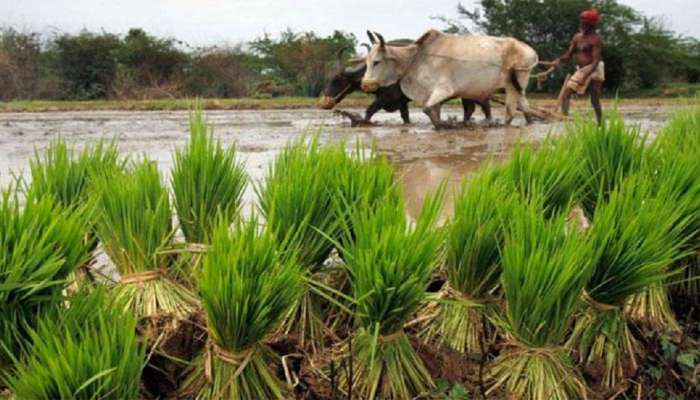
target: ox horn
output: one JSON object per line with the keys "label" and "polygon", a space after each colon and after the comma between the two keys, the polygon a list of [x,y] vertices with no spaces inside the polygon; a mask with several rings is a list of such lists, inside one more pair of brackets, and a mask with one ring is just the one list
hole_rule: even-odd
{"label": "ox horn", "polygon": [[384,47],[386,43],[382,35],[376,32],[374,32],[374,33],[378,39],[381,47]]}
{"label": "ox horn", "polygon": [[361,47],[365,47],[366,48],[368,53],[371,51],[371,46],[369,44],[365,43],[361,43],[360,45]]}
{"label": "ox horn", "polygon": [[367,34],[371,44],[375,44],[377,40],[373,33],[369,30],[367,30]]}

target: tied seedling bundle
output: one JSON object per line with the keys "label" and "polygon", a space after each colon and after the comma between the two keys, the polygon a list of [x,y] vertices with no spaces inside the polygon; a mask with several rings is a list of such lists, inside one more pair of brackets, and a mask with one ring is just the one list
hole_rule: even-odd
{"label": "tied seedling bundle", "polygon": [[343,288],[343,277],[338,274],[338,269],[328,268],[324,265],[334,247],[333,240],[343,243],[354,240],[355,234],[341,235],[341,226],[346,225],[353,231],[349,217],[354,209],[370,206],[380,198],[388,197],[397,198],[393,170],[385,160],[363,152],[358,142],[354,155],[347,153],[343,142],[335,145],[320,146],[318,137],[308,138],[304,137],[287,145],[269,168],[263,187],[256,189],[263,215],[280,242],[299,255],[299,261],[304,270],[307,283],[304,293],[285,320],[283,331],[297,335],[300,345],[315,351],[324,346],[324,337],[331,333],[329,326],[331,316],[325,310],[336,308],[339,302],[336,295],[328,302],[323,299],[329,297],[328,287]]}
{"label": "tied seedling bundle", "polygon": [[140,344],[136,336],[136,318],[117,303],[102,289],[96,289],[91,293],[81,292],[66,301],[67,306],[56,306],[42,318],[30,332],[30,340],[23,358],[18,361],[15,371],[7,375],[6,383],[17,399],[91,400],[95,399],[134,400],[139,399],[139,383],[145,360],[145,347]]}
{"label": "tied seedling bundle", "polygon": [[355,364],[352,383],[347,376],[341,377],[341,386],[347,389],[351,386],[359,389],[362,398],[407,399],[428,392],[435,384],[404,330],[404,326],[426,298],[426,291],[430,278],[441,257],[443,232],[435,227],[441,208],[444,191],[444,186],[434,195],[428,196],[416,222],[411,224],[407,221],[403,200],[380,202],[371,208],[357,210],[352,217],[352,231],[346,226],[345,233],[357,235],[342,251],[347,264],[354,301],[354,312],[357,331],[353,334],[352,345],[346,346]]}
{"label": "tied seedling bundle", "polygon": [[88,145],[80,152],[70,147],[61,137],[51,142],[43,155],[36,150],[34,159],[30,161],[30,168],[32,181],[29,189],[35,196],[53,196],[65,207],[71,207],[87,203],[94,192],[93,182],[99,176],[109,175],[121,169],[123,165],[119,160],[116,142],[106,143],[102,141]]}
{"label": "tied seedling bundle", "polygon": [[577,230],[567,225],[566,217],[562,214],[545,220],[543,195],[534,195],[531,200],[515,210],[510,221],[503,248],[501,285],[506,301],[506,310],[500,325],[506,333],[506,343],[499,356],[492,363],[486,376],[493,382],[487,393],[488,397],[500,398],[501,391],[505,391],[503,397],[531,400],[552,399],[561,400],[586,398],[585,384],[575,368],[563,343],[574,314],[580,303],[580,296],[589,274],[590,246]]}
{"label": "tied seedling bundle", "polygon": [[264,342],[265,338],[277,331],[284,317],[302,294],[303,288],[303,273],[293,254],[284,254],[275,234],[271,230],[259,228],[257,218],[252,218],[248,223],[238,223],[233,233],[225,223],[215,230],[209,252],[204,257],[199,289],[206,314],[209,338],[206,349],[195,361],[191,372],[185,384],[184,392],[199,399],[280,399],[289,398],[286,390],[269,366],[278,360]]}
{"label": "tied seedling bundle", "polygon": [[569,344],[577,353],[581,363],[587,366],[595,366],[601,371],[597,377],[603,387],[612,388],[624,377],[634,373],[638,367],[636,356],[639,350],[622,308],[630,298],[656,285],[663,284],[665,280],[676,272],[671,265],[682,256],[688,223],[687,202],[681,202],[667,190],[655,188],[653,182],[642,174],[630,176],[619,188],[610,193],[606,201],[600,200],[593,220],[592,227],[588,234],[593,247],[591,276],[585,288],[584,296],[587,306],[575,325]]}
{"label": "tied seedling bundle", "polygon": [[[503,166],[496,169],[495,177],[511,187],[525,199],[529,199],[533,195],[543,195],[545,211],[548,216],[563,212],[568,210],[572,202],[578,199],[585,181],[581,179],[580,168],[580,160],[573,157],[570,150],[572,146],[569,138],[548,138],[537,148],[533,145],[518,144],[514,147],[512,155],[508,162]],[[538,190],[543,193],[532,193]]]}
{"label": "tied seedling bundle", "polygon": [[579,174],[582,187],[579,193],[583,209],[589,217],[593,215],[598,204],[607,200],[609,196],[624,180],[628,175],[640,169],[644,162],[646,136],[642,135],[638,128],[626,126],[623,119],[615,114],[599,125],[591,120],[577,121],[570,132],[565,142],[570,143],[560,152],[564,156],[569,157],[572,162],[580,163]]}
{"label": "tied seedling bundle", "polygon": [[85,240],[89,227],[89,216],[84,207],[63,208],[51,197],[37,197],[31,194],[26,197],[22,207],[18,192],[10,188],[0,194],[0,370],[10,367],[13,359],[20,358],[21,344],[29,338],[27,329],[33,327],[39,315],[62,299],[62,291],[66,288],[69,275],[88,260],[93,244]]}
{"label": "tied seedling bundle", "polygon": [[189,116],[190,139],[185,147],[175,151],[171,180],[174,196],[175,206],[182,231],[187,242],[193,244],[207,244],[219,217],[234,222],[238,217],[242,204],[242,197],[247,184],[247,177],[244,164],[236,159],[237,153],[234,145],[224,148],[219,141],[214,139],[213,130],[209,128],[199,109]]}
{"label": "tied seedling bundle", "polygon": [[673,286],[674,293],[682,295],[696,305],[700,299],[700,220],[700,214],[697,210],[699,202],[697,188],[700,183],[700,175],[698,171],[700,163],[696,160],[700,159],[700,107],[694,107],[677,112],[667,123],[655,141],[653,148],[658,161],[656,173],[659,182],[669,177],[676,182],[673,186],[678,189],[683,197],[690,197],[692,217],[688,229],[692,236],[687,246],[691,254],[680,262],[684,274],[677,279],[678,283]]}
{"label": "tied seedling bundle", "polygon": [[106,253],[110,258],[121,276],[121,280],[116,289],[120,297],[125,298],[125,305],[140,318],[172,317],[176,320],[185,319],[194,309],[197,300],[187,289],[176,283],[169,277],[175,264],[173,254],[167,251],[171,248],[173,233],[172,213],[168,192],[161,182],[156,164],[144,158],[135,164],[126,172],[120,172],[98,180],[96,185],[99,193],[98,204],[97,232]]}
{"label": "tied seedling bundle", "polygon": [[448,345],[455,350],[464,353],[478,353],[482,351],[483,340],[491,336],[494,330],[487,318],[490,310],[498,304],[497,289],[501,272],[500,252],[504,239],[506,223],[514,205],[514,200],[500,180],[497,185],[492,178],[493,168],[487,167],[469,181],[465,179],[454,199],[454,216],[446,230],[446,259],[444,270],[447,279],[439,294],[439,300],[428,307],[427,313],[436,315],[428,324],[422,335],[425,339]]}

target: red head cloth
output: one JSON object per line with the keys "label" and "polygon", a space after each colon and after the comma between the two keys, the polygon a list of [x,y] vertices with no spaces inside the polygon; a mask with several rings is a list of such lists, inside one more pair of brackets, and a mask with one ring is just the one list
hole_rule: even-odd
{"label": "red head cloth", "polygon": [[595,8],[588,10],[584,11],[580,14],[580,18],[581,22],[591,26],[597,26],[599,22],[600,18],[600,14]]}

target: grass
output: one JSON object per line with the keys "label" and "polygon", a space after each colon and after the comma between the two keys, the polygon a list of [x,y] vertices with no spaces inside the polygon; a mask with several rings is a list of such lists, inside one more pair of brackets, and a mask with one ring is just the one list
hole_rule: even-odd
{"label": "grass", "polygon": [[22,206],[18,192],[10,188],[2,193],[0,199],[0,369],[9,367],[10,359],[18,357],[20,345],[27,337],[27,329],[33,327],[38,315],[61,300],[61,293],[68,283],[67,278],[78,266],[82,265],[89,259],[92,243],[85,239],[88,227],[88,214],[83,207],[64,209],[50,197],[37,198],[31,194],[25,200]]}
{"label": "grass", "polygon": [[301,295],[303,290],[303,278],[302,271],[294,255],[284,254],[284,248],[277,243],[277,237],[271,230],[259,227],[257,219],[253,218],[245,223],[237,223],[233,233],[225,222],[215,230],[210,250],[204,258],[199,288],[207,318],[209,341],[205,353],[196,359],[189,378],[185,385],[185,391],[199,399],[279,399],[288,398],[286,389],[269,366],[276,362],[276,358],[264,343],[265,338],[277,330],[285,315]]}
{"label": "grass", "polygon": [[583,208],[589,216],[594,215],[597,203],[606,201],[610,194],[619,186],[626,176],[642,167],[644,158],[646,137],[641,134],[638,128],[626,126],[624,120],[614,113],[600,125],[591,120],[577,121],[569,132],[569,157],[580,162],[580,180],[583,186],[580,196]]}
{"label": "grass", "polygon": [[503,244],[507,222],[515,203],[507,187],[493,181],[494,167],[486,167],[480,171],[471,179],[465,179],[455,195],[452,221],[447,225],[446,236],[446,260],[443,268],[447,279],[441,293],[440,299],[435,305],[438,309],[434,320],[429,323],[423,335],[426,339],[447,345],[462,353],[481,353],[483,337],[489,336],[489,331],[483,328],[490,325],[485,319],[486,312],[497,300],[497,293],[501,272],[500,250]]}
{"label": "grass", "polygon": [[109,297],[104,289],[98,289],[91,293],[84,292],[69,299],[67,308],[61,307],[52,311],[39,321],[30,334],[31,339],[24,357],[17,363],[16,368],[5,380],[17,399],[91,400],[95,399],[134,400],[139,399],[139,380],[145,361],[145,349],[135,336],[137,320],[121,307],[114,307],[113,299]]}
{"label": "grass", "polygon": [[172,168],[171,181],[178,218],[186,240],[190,243],[208,243],[218,218],[235,221],[238,217],[242,204],[242,198],[248,180],[244,164],[238,161],[235,145],[224,148],[219,141],[214,139],[213,131],[207,124],[199,109],[190,115],[190,140],[186,147],[175,151],[173,157],[174,163]]}
{"label": "grass", "polygon": [[581,176],[581,166],[579,160],[572,156],[570,150],[573,146],[569,138],[549,138],[539,145],[526,145],[518,143],[513,149],[511,157],[497,172],[497,179],[503,179],[505,184],[509,185],[526,199],[530,197],[533,191],[544,191],[545,212],[549,215],[555,214],[569,209],[572,202],[577,200],[586,181]]}
{"label": "grass", "polygon": [[134,163],[127,172],[119,172],[103,178],[97,181],[98,199],[98,214],[96,229],[103,248],[114,264],[121,276],[121,282],[117,289],[126,300],[126,306],[140,317],[167,315],[182,319],[192,312],[196,300],[185,288],[175,283],[168,277],[175,263],[174,255],[166,251],[171,249],[174,230],[169,195],[162,183],[156,164],[145,158]]}
{"label": "grass", "polygon": [[38,196],[54,196],[65,208],[85,204],[94,192],[94,180],[99,175],[109,174],[123,167],[119,159],[116,142],[106,143],[102,141],[88,145],[80,152],[69,146],[63,138],[57,138],[51,142],[45,152],[41,153],[35,149],[34,159],[30,161],[31,183],[29,190]]}
{"label": "grass", "polygon": [[652,181],[641,173],[627,178],[618,189],[611,192],[607,201],[600,201],[593,220],[590,237],[594,252],[591,258],[593,267],[591,277],[586,286],[587,309],[578,320],[569,345],[576,350],[582,363],[588,365],[602,360],[605,364],[601,383],[605,387],[614,387],[629,370],[626,365],[635,366],[637,348],[622,311],[624,305],[632,296],[640,294],[656,285],[662,285],[667,278],[677,272],[671,268],[672,264],[683,256],[688,220],[686,211],[687,203],[680,202],[667,191],[655,188]]}
{"label": "grass", "polygon": [[580,304],[580,295],[588,277],[590,252],[589,246],[576,229],[569,229],[564,214],[546,220],[544,216],[544,195],[540,194],[513,214],[503,248],[503,270],[501,282],[506,302],[506,311],[500,324],[507,334],[506,349],[492,362],[488,375],[492,383],[487,395],[491,396],[505,389],[505,396],[520,399],[555,399],[559,400],[585,398],[586,394],[585,385],[573,365],[568,353],[562,346],[575,312]]}
{"label": "grass", "polygon": [[348,154],[345,142],[331,145],[321,145],[316,137],[303,137],[286,145],[270,167],[263,186],[256,188],[261,211],[280,242],[299,254],[299,260],[309,281],[306,292],[285,322],[285,332],[297,334],[303,347],[310,347],[314,352],[323,346],[323,336],[329,334],[327,316],[322,311],[325,295],[318,295],[319,287],[336,284],[343,285],[332,269],[324,267],[324,263],[329,257],[336,241],[343,244],[353,240],[355,234],[343,235],[340,229],[344,223],[352,230],[349,217],[354,209],[369,207],[378,199],[390,195],[396,202],[395,179],[393,170],[385,160],[363,152],[358,141],[354,154]]}
{"label": "grass", "polygon": [[[403,203],[391,201],[380,202],[373,207],[357,210],[352,216],[352,228],[345,226],[346,235],[356,233],[356,238],[342,252],[346,260],[354,299],[355,319],[358,329],[353,338],[352,352],[357,364],[353,385],[359,388],[362,398],[411,398],[429,391],[434,385],[431,376],[410,343],[403,329],[404,324],[426,299],[426,290],[431,275],[437,266],[441,256],[443,232],[435,226],[442,205],[444,186],[436,193],[427,197],[417,221],[413,224],[408,223]],[[350,385],[346,378],[345,389]]]}

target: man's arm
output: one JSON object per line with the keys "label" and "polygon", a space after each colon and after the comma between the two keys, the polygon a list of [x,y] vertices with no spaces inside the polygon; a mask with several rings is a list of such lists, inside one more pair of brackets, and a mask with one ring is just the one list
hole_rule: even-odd
{"label": "man's arm", "polygon": [[557,68],[559,67],[562,61],[568,61],[573,55],[576,49],[576,43],[578,38],[578,34],[576,34],[573,38],[568,49],[567,50],[564,54],[555,60],[554,59],[553,65]]}

